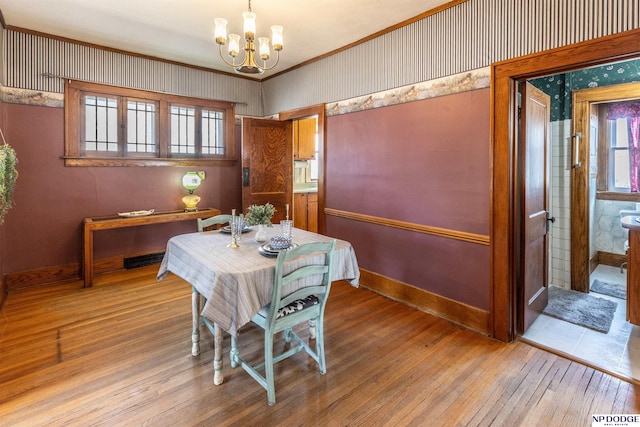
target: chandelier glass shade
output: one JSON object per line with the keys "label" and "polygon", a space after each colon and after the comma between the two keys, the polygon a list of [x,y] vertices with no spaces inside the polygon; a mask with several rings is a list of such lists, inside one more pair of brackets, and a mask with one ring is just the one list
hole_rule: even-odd
{"label": "chandelier glass shade", "polygon": [[[244,23],[243,29],[244,35],[244,40],[241,40],[241,36],[237,34],[227,34],[226,28],[228,21],[223,18],[217,18],[214,20],[215,26],[214,35],[215,41],[219,46],[219,52],[221,57],[226,64],[234,68],[238,73],[253,74],[260,74],[275,67],[279,60],[279,53],[283,48],[283,27],[279,25],[271,26],[271,45],[276,55],[275,62],[268,66],[267,61],[272,57],[269,44],[270,40],[268,37],[257,37],[258,48],[256,52],[256,14],[251,11],[251,0],[248,1],[248,11],[242,14]],[[228,44],[227,54],[231,59],[230,61],[225,57],[222,46]],[[244,53],[241,62],[238,58],[241,48],[241,42]],[[261,66],[257,61],[262,61]]]}

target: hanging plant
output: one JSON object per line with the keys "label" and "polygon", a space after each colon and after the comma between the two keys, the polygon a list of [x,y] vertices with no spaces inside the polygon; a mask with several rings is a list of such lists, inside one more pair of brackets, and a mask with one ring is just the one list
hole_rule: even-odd
{"label": "hanging plant", "polygon": [[0,130],[0,136],[2,136],[3,144],[0,148],[0,225],[4,222],[4,218],[7,212],[13,206],[13,196],[18,176],[18,172],[16,167],[18,160],[14,149],[6,143],[1,128]]}

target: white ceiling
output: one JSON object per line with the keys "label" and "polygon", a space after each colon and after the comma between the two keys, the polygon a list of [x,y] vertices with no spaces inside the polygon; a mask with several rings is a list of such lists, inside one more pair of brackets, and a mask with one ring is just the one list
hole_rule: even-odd
{"label": "white ceiling", "polygon": [[[219,57],[218,47],[213,40],[213,19],[219,17],[228,19],[228,32],[242,34],[242,13],[249,8],[246,0],[0,0],[0,9],[7,25],[85,42],[193,65],[225,71],[232,71]],[[450,0],[252,0],[251,6],[257,17],[257,36],[270,37],[270,25],[284,25],[284,46],[279,64],[271,73],[278,72],[342,47],[449,2]],[[269,76],[268,71],[259,78]]]}

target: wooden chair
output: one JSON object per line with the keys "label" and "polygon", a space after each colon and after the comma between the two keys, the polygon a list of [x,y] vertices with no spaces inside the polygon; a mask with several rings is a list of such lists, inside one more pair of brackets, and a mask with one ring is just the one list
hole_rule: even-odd
{"label": "wooden chair", "polygon": [[[239,365],[243,368],[266,390],[269,405],[275,405],[274,364],[304,350],[318,363],[320,374],[326,374],[324,346],[324,331],[323,324],[325,307],[331,285],[331,264],[335,245],[334,241],[304,244],[290,250],[280,252],[277,258],[273,294],[271,303],[263,308],[251,321],[264,329],[264,361],[256,365],[250,365],[240,356],[237,346],[238,337],[231,337],[231,366],[235,368]],[[293,331],[292,327],[308,321],[310,325],[315,324],[316,344],[314,350]],[[293,338],[298,345],[274,357],[273,353],[274,335],[284,330],[284,337],[287,343]],[[283,296],[283,289],[288,290],[290,284],[303,287]],[[264,370],[264,375],[258,372]]]}
{"label": "wooden chair", "polygon": [[222,225],[228,223],[231,219],[232,216],[227,214],[224,214],[204,219],[198,218],[197,221],[198,231],[201,232],[206,230],[211,229],[216,225]]}

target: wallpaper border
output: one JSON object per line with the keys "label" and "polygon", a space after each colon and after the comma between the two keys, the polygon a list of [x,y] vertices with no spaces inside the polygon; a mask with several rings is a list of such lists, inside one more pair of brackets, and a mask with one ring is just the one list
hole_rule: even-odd
{"label": "wallpaper border", "polygon": [[26,89],[22,89],[3,86],[0,86],[0,99],[6,103],[27,105],[36,106],[55,107],[60,108],[64,107],[64,94]]}
{"label": "wallpaper border", "polygon": [[445,77],[371,94],[326,104],[326,113],[328,117],[400,104],[458,93],[490,87],[490,79],[491,67],[484,67],[478,69]]}

